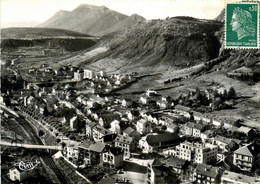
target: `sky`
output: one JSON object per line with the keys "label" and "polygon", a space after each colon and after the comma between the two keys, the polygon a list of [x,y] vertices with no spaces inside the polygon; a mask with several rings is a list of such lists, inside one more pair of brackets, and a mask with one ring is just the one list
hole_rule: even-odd
{"label": "sky", "polygon": [[81,4],[87,4],[100,6],[103,5],[111,9],[116,11],[127,15],[131,15],[135,13],[140,15],[148,19],[165,19],[166,17],[181,16],[190,16],[198,18],[208,19],[212,19],[216,17],[221,11],[224,7],[227,0],[1,0],[1,23],[2,27],[17,26],[16,24],[23,24],[19,26],[25,26],[28,24],[34,24],[41,23],[45,21],[55,14],[58,10],[66,10],[70,11],[74,9]]}

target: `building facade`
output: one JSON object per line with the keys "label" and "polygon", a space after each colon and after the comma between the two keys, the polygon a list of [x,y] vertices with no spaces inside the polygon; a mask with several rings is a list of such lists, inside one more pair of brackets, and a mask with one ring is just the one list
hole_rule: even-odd
{"label": "building facade", "polygon": [[216,145],[206,144],[192,143],[188,142],[184,142],[179,145],[179,158],[197,163],[205,163],[203,164],[213,163],[217,161],[217,152],[218,148]]}

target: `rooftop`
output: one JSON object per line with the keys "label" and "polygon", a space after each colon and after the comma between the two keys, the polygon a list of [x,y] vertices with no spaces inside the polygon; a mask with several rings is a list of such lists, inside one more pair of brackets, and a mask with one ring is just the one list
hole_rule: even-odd
{"label": "rooftop", "polygon": [[178,104],[178,105],[175,106],[175,109],[178,110],[184,111],[187,112],[191,110],[191,108],[184,106]]}
{"label": "rooftop", "polygon": [[146,138],[147,143],[151,146],[155,146],[159,144],[161,145],[169,143],[176,143],[180,141],[180,136],[179,138],[178,134],[174,133],[163,133],[165,134],[152,135],[148,135]]}
{"label": "rooftop", "polygon": [[97,152],[101,153],[104,149],[105,148],[105,144],[100,142],[94,142],[96,143],[91,144],[89,148],[89,150],[96,152]]}
{"label": "rooftop", "polygon": [[91,141],[85,140],[84,142],[79,145],[79,147],[86,149],[88,149],[92,143]]}
{"label": "rooftop", "polygon": [[202,130],[204,126],[201,124],[196,124],[195,123],[194,128],[198,130]]}
{"label": "rooftop", "polygon": [[222,175],[221,179],[225,181],[240,183],[255,183],[260,182],[260,180],[255,178],[256,177],[253,177],[241,174],[242,173],[237,173],[229,171],[224,171],[223,175]]}
{"label": "rooftop", "polygon": [[187,161],[182,159],[175,157],[177,158],[170,158],[165,161],[166,166],[170,166],[174,168],[181,168],[179,169],[183,168],[183,167],[186,162]]}
{"label": "rooftop", "polygon": [[236,131],[241,132],[246,134],[250,132],[249,131],[253,130],[252,129],[248,127],[244,126],[241,126],[241,127],[236,130]]}
{"label": "rooftop", "polygon": [[128,144],[133,143],[131,142],[135,139],[134,138],[126,136],[122,136],[121,135],[117,136],[117,138],[115,140],[115,142],[118,142]]}
{"label": "rooftop", "polygon": [[231,139],[221,136],[217,135],[215,138],[215,141],[221,142],[227,144],[229,144],[231,141]]}
{"label": "rooftop", "polygon": [[248,156],[255,156],[257,153],[257,146],[259,147],[259,145],[254,145],[253,143],[246,145],[236,150],[234,153]]}
{"label": "rooftop", "polygon": [[124,130],[124,133],[128,134],[128,135],[133,132],[135,131],[132,127],[128,127],[128,128]]}
{"label": "rooftop", "polygon": [[198,164],[196,168],[196,173],[209,177],[215,178],[217,176],[218,172],[219,169],[217,167],[209,166],[211,165],[202,164]]}

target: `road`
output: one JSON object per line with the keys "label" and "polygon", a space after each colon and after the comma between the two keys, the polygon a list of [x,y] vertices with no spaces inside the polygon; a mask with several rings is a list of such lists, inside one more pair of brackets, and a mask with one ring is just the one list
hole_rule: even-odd
{"label": "road", "polygon": [[[40,138],[39,138],[37,134],[33,128],[28,120],[26,120],[22,118],[18,118],[13,116],[14,115],[10,113],[11,110],[7,111],[4,112],[10,115],[12,117],[22,126],[24,130],[28,133],[32,140],[32,144],[40,145],[44,145]],[[68,183],[58,167],[57,166],[54,161],[50,155],[43,155],[45,156],[40,156],[47,166],[49,166],[52,171],[54,172],[58,179],[61,184],[66,184]]]}

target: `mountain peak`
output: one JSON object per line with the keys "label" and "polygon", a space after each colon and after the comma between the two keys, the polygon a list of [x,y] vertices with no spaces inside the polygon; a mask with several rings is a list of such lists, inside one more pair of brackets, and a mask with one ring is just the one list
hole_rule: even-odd
{"label": "mountain peak", "polygon": [[45,22],[38,26],[41,27],[58,28],[65,29],[92,35],[98,35],[98,33],[112,27],[121,21],[127,18],[128,16],[115,11],[111,10],[104,6],[99,6],[84,4],[82,4],[73,10],[69,12],[65,11],[60,11],[57,13],[52,17]]}
{"label": "mountain peak", "polygon": [[85,8],[92,9],[109,9],[105,6],[99,6],[86,4],[82,4],[80,5],[75,9]]}
{"label": "mountain peak", "polygon": [[142,21],[147,20],[145,18],[137,14],[132,14],[129,18],[133,19],[134,20]]}

